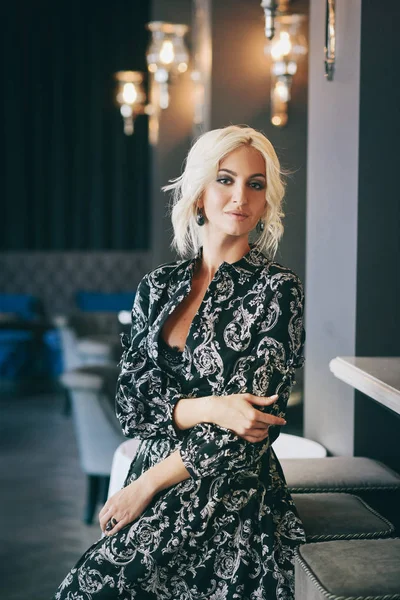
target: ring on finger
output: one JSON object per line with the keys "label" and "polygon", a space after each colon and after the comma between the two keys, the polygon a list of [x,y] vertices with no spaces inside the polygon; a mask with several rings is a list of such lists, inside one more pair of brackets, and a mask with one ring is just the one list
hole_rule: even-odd
{"label": "ring on finger", "polygon": [[118,521],[113,517],[111,518],[110,518],[106,525],[105,530],[107,531],[111,531],[118,523]]}

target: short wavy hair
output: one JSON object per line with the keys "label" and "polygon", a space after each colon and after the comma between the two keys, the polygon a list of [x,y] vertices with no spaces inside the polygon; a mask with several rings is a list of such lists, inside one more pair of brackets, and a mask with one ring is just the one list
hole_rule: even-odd
{"label": "short wavy hair", "polygon": [[183,173],[161,189],[165,191],[172,191],[172,203],[170,207],[174,236],[171,246],[182,256],[196,253],[201,245],[201,228],[196,224],[197,202],[208,184],[216,178],[220,162],[225,157],[231,152],[243,145],[251,146],[261,153],[265,161],[266,169],[266,208],[262,219],[264,223],[264,229],[254,242],[257,248],[272,258],[274,257],[284,230],[282,219],[285,215],[282,211],[282,203],[285,191],[285,185],[283,179],[284,173],[281,168],[277,155],[271,143],[262,133],[247,126],[233,125],[209,131],[200,136],[194,143],[187,156]]}

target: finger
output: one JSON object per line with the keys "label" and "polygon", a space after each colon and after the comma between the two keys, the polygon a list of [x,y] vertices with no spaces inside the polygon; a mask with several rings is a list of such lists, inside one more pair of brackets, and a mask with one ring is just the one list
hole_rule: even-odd
{"label": "finger", "polygon": [[105,505],[101,511],[99,513],[98,517],[100,522],[104,520],[108,515],[111,511],[109,506]]}
{"label": "finger", "polygon": [[247,415],[248,420],[255,419],[253,429],[260,428],[264,428],[273,424],[278,425],[282,425],[286,424],[285,419],[276,416],[269,413],[266,413],[256,409],[256,414],[254,417],[254,413]]}
{"label": "finger", "polygon": [[258,432],[251,431],[246,434],[248,436],[249,440],[255,442],[260,441],[268,437],[268,431],[269,427],[267,427],[262,430],[256,431]]}
{"label": "finger", "polygon": [[107,524],[110,519],[113,515],[113,511],[110,509],[106,511],[99,520],[101,530],[104,532]]}
{"label": "finger", "polygon": [[254,443],[258,441],[259,440],[255,437],[250,435],[245,435],[247,436],[243,436],[243,440],[244,439],[249,442]]}
{"label": "finger", "polygon": [[275,416],[268,413],[260,413],[260,415],[259,420],[269,425],[280,425],[278,426],[286,425],[286,420],[280,417]]}
{"label": "finger", "polygon": [[113,527],[113,528],[107,531],[105,531],[105,535],[107,536],[111,536],[115,534],[119,531],[126,525],[128,521],[125,519],[120,519]]}
{"label": "finger", "polygon": [[98,517],[99,515],[99,521],[101,517],[109,511],[109,506],[110,506],[108,502],[106,502],[103,507],[100,511]]}
{"label": "finger", "polygon": [[113,531],[118,524],[119,523],[119,519],[116,517],[111,517],[110,515],[110,517],[107,521],[104,527],[103,533],[106,535],[108,535]]}
{"label": "finger", "polygon": [[280,417],[277,417],[270,415],[270,425],[275,425],[282,426],[287,424],[287,421],[284,419]]}
{"label": "finger", "polygon": [[254,396],[252,400],[251,399],[251,404],[255,404],[261,406],[269,405],[273,404],[277,400],[279,396],[276,394],[275,395],[268,397],[262,397]]}
{"label": "finger", "polygon": [[244,439],[245,439],[250,442],[253,443],[261,442],[262,441],[268,437],[268,433],[264,433],[264,434],[260,436],[246,435]]}

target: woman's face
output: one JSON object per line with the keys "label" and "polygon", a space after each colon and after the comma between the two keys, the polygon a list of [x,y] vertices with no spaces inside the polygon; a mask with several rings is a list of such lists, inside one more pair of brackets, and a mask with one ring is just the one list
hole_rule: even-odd
{"label": "woman's face", "polygon": [[207,185],[201,197],[198,202],[198,206],[202,208],[206,218],[205,226],[209,229],[208,233],[222,234],[234,236],[247,236],[251,230],[255,228],[261,216],[265,213],[266,203],[265,195],[266,181],[266,170],[264,158],[257,150],[250,146],[241,146],[225,157],[219,164],[219,168],[216,179]]}

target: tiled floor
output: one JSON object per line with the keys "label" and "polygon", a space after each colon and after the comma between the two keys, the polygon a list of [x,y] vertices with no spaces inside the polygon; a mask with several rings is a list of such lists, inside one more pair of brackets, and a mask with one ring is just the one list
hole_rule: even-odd
{"label": "tiled floor", "polygon": [[[4,391],[0,392],[0,470],[1,480],[0,513],[2,517],[0,552],[1,575],[0,580],[0,600],[50,600],[67,572],[86,549],[101,536],[97,523],[89,527],[82,523],[82,518],[86,486],[85,476],[80,471],[72,419],[63,414],[63,397],[58,393],[18,394]],[[287,433],[301,434],[302,405],[289,408]]]}
{"label": "tiled floor", "polygon": [[100,537],[100,530],[97,524],[87,527],[81,520],[83,509],[86,482],[79,465],[71,417],[64,416],[62,409],[63,404],[61,396],[52,393],[39,395],[24,396],[1,393],[1,429],[0,433],[1,453],[0,465],[1,481],[0,512],[2,516],[0,561],[2,573],[0,580],[0,600],[46,600],[52,597],[62,579],[87,547]]}

